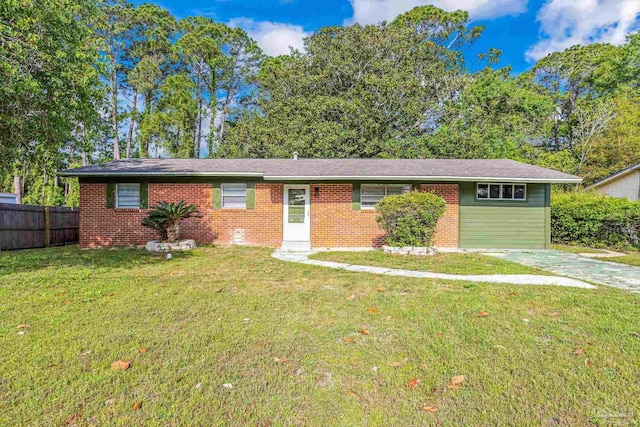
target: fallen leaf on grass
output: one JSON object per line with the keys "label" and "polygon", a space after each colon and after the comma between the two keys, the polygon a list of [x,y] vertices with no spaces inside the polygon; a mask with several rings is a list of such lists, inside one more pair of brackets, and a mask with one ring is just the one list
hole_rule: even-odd
{"label": "fallen leaf on grass", "polygon": [[346,298],[348,300],[353,300],[357,297],[355,295],[351,295]]}
{"label": "fallen leaf on grass", "polygon": [[20,324],[15,327],[18,329],[25,329],[30,327],[30,325],[28,324]]}
{"label": "fallen leaf on grass", "polygon": [[594,365],[587,359],[585,359],[584,362],[585,367],[590,368]]}
{"label": "fallen leaf on grass", "polygon": [[134,410],[132,411],[138,411],[142,406],[142,402],[140,401],[136,401],[133,405],[132,409]]}
{"label": "fallen leaf on grass", "polygon": [[378,288],[377,291],[379,293],[384,293],[385,291],[386,290],[382,288]]}
{"label": "fallen leaf on grass", "polygon": [[438,337],[442,337],[445,335],[442,333],[435,333],[435,336]]}
{"label": "fallen leaf on grass", "polygon": [[284,363],[289,362],[289,359],[286,357],[278,358],[280,357],[274,357],[273,360],[277,363]]}
{"label": "fallen leaf on grass", "polygon": [[379,310],[375,308],[371,307],[367,309],[367,312],[371,314],[378,314],[379,312]]}
{"label": "fallen leaf on grass", "polygon": [[86,356],[91,354],[92,352],[92,350],[87,350],[83,352],[78,354],[78,356]]}
{"label": "fallen leaf on grass", "polygon": [[355,390],[351,389],[349,389],[348,392],[348,394],[355,396],[358,396],[359,398],[359,395]]}
{"label": "fallen leaf on grass", "polygon": [[265,342],[259,341],[254,344],[257,347],[261,348],[265,346]]}
{"label": "fallen leaf on grass", "polygon": [[66,299],[61,302],[63,303],[61,304],[66,305],[70,303],[70,300]]}
{"label": "fallen leaf on grass", "polygon": [[579,348],[577,349],[570,354],[576,355],[579,355],[584,354],[585,351],[584,348]]}
{"label": "fallen leaf on grass", "polygon": [[129,362],[121,360],[117,360],[119,361],[116,361],[111,364],[111,369],[118,370],[124,370],[122,371],[129,369],[131,364]]}
{"label": "fallen leaf on grass", "polygon": [[489,316],[489,312],[485,311],[481,311],[483,312],[478,313],[478,317],[487,317]]}
{"label": "fallen leaf on grass", "polygon": [[407,383],[407,388],[411,390],[418,386],[418,385],[420,382],[420,380],[415,378],[411,378]]}
{"label": "fallen leaf on grass", "polygon": [[64,423],[68,425],[73,424],[71,425],[76,425],[76,422],[80,420],[82,418],[82,414],[81,412],[77,412],[68,417],[64,420]]}
{"label": "fallen leaf on grass", "polygon": [[397,361],[391,362],[388,363],[388,366],[393,367],[397,367],[401,366],[407,362],[408,360],[408,358],[406,358],[401,361]]}
{"label": "fallen leaf on grass", "polygon": [[146,353],[148,349],[146,347],[142,347],[138,349],[139,353],[143,353],[142,354]]}
{"label": "fallen leaf on grass", "polygon": [[290,289],[285,289],[284,292],[286,293],[290,293],[293,291]]}
{"label": "fallen leaf on grass", "polygon": [[513,292],[510,292],[509,295],[509,297],[513,297],[517,296],[517,293]]}
{"label": "fallen leaf on grass", "polygon": [[364,335],[369,335],[370,332],[369,331],[365,329],[361,329],[359,332]]}
{"label": "fallen leaf on grass", "polygon": [[343,338],[343,340],[345,343],[354,343],[355,341],[356,340],[352,337],[347,337]]}
{"label": "fallen leaf on grass", "polygon": [[424,406],[420,409],[423,411],[428,412],[435,412],[437,411],[437,407],[435,406]]}
{"label": "fallen leaf on grass", "polygon": [[110,399],[105,400],[104,404],[106,405],[110,405],[114,404],[116,400],[113,398],[108,398]]}
{"label": "fallen leaf on grass", "polygon": [[457,375],[453,377],[452,377],[450,382],[448,385],[449,389],[459,390],[461,386],[460,386],[464,381],[466,376],[462,375]]}
{"label": "fallen leaf on grass", "polygon": [[224,288],[218,288],[220,289],[216,289],[215,292],[216,293],[220,293],[224,291]]}

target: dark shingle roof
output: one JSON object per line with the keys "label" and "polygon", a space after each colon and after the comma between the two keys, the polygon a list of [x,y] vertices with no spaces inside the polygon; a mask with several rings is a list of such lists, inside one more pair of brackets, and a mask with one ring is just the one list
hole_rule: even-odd
{"label": "dark shingle roof", "polygon": [[443,159],[249,159],[130,159],[62,171],[61,176],[101,177],[121,176],[251,176],[268,180],[284,181],[289,180],[321,179],[326,180],[352,179],[356,180],[379,179],[395,179],[467,181],[501,181],[512,180],[534,182],[580,182],[581,178],[553,170],[505,159],[489,160]]}

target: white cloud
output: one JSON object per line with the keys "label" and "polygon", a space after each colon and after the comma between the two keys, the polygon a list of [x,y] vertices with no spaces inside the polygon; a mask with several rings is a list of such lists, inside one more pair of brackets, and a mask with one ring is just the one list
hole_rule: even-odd
{"label": "white cloud", "polygon": [[290,53],[289,46],[299,50],[303,50],[303,38],[309,36],[311,32],[305,32],[302,26],[286,23],[282,23],[266,21],[255,21],[249,18],[236,18],[229,22],[229,26],[243,28],[259,45],[265,54],[272,56],[286,54]]}
{"label": "white cloud", "polygon": [[511,15],[516,15],[527,11],[527,0],[350,0],[354,12],[353,17],[345,21],[346,26],[357,22],[364,25],[375,24],[384,21],[391,21],[399,15],[416,7],[430,4],[448,11],[461,10],[468,11],[472,19],[488,19]]}
{"label": "white cloud", "polygon": [[552,52],[561,51],[576,44],[605,43],[620,44],[624,42],[626,34],[639,28],[640,6],[640,0],[548,0],[541,8],[537,15],[537,20],[540,24],[540,41],[528,49],[525,55],[528,61],[535,61]]}

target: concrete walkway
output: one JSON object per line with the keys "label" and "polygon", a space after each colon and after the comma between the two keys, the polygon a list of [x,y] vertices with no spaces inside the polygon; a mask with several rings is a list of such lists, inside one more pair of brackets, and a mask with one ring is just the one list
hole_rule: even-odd
{"label": "concrete walkway", "polygon": [[272,255],[274,258],[285,261],[357,272],[362,272],[394,276],[401,276],[419,278],[454,280],[495,283],[525,285],[549,285],[595,289],[596,287],[580,280],[562,277],[533,275],[526,274],[510,275],[504,275],[500,274],[492,275],[459,275],[389,268],[357,265],[309,259],[308,256],[317,252],[311,251],[288,251],[276,250]]}
{"label": "concrete walkway", "polygon": [[640,267],[607,261],[598,260],[580,255],[562,251],[554,251],[550,250],[542,251],[511,250],[498,253],[486,253],[490,255],[529,266],[535,267],[561,275],[582,279],[640,294]]}

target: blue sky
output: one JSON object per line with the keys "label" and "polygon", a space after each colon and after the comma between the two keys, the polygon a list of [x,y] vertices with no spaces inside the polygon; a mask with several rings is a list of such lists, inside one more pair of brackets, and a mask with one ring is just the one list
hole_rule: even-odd
{"label": "blue sky", "polygon": [[574,44],[585,44],[597,42],[623,43],[627,33],[638,30],[640,26],[640,0],[285,0],[159,0],[154,2],[168,9],[176,16],[180,18],[192,15],[206,15],[217,21],[244,28],[260,45],[267,54],[275,55],[288,52],[288,46],[302,48],[302,38],[321,27],[333,25],[343,26],[353,23],[369,24],[392,19],[399,14],[419,5],[432,4],[447,10],[463,9],[469,11],[474,25],[486,25],[485,33],[477,43],[467,54],[469,64],[473,69],[473,60],[477,53],[484,52],[493,47],[503,51],[501,65],[511,65],[515,74],[526,70],[538,59],[550,52],[564,49]]}

